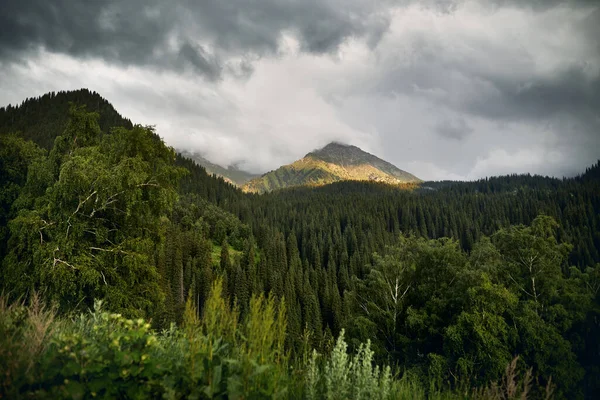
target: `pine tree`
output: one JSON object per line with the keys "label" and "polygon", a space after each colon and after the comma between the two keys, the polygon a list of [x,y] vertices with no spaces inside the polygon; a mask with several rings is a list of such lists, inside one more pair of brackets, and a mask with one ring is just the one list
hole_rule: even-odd
{"label": "pine tree", "polygon": [[221,273],[225,273],[231,269],[231,263],[229,251],[229,245],[227,240],[225,237],[221,243],[220,263],[219,264]]}

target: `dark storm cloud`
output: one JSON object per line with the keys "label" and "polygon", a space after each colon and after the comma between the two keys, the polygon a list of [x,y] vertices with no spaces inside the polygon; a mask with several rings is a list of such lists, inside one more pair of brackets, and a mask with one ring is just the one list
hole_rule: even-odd
{"label": "dark storm cloud", "polygon": [[[51,52],[62,53],[77,57],[100,57],[107,61],[130,65],[148,65],[160,68],[182,69],[188,67],[212,80],[218,79],[230,58],[251,54],[259,56],[276,53],[282,34],[289,32],[297,37],[303,50],[315,53],[334,52],[348,37],[364,37],[374,46],[386,30],[389,23],[387,11],[371,2],[363,2],[352,0],[293,0],[289,1],[269,0],[256,1],[236,0],[231,1],[209,0],[197,2],[185,0],[166,2],[155,0],[109,1],[63,0],[52,1],[42,0],[4,0],[0,17],[0,61],[15,61],[42,47]],[[245,61],[226,68],[242,75],[250,73],[252,69],[249,61]]]}
{"label": "dark storm cloud", "polygon": [[42,0],[23,1],[15,0],[4,0],[0,17],[0,55],[4,60],[17,58],[24,52],[36,50],[38,46],[43,46],[50,51],[65,53],[77,56],[96,55],[109,59],[116,59],[125,63],[136,62],[144,63],[150,59],[155,48],[163,45],[166,36],[172,28],[173,12],[169,7],[161,6],[156,2],[134,2],[67,0],[46,1]]}
{"label": "dark storm cloud", "polygon": [[446,118],[440,121],[436,124],[434,128],[436,133],[440,136],[447,139],[451,139],[461,141],[468,137],[473,131],[473,130],[469,125],[464,118],[460,117],[458,118]]}
{"label": "dark storm cloud", "polygon": [[487,79],[493,89],[480,99],[471,98],[464,105],[466,110],[477,115],[492,119],[526,119],[535,120],[548,117],[562,113],[568,113],[580,117],[587,117],[597,115],[600,109],[600,75],[590,79],[579,66],[572,66],[568,69],[558,72],[554,76],[539,78],[534,80],[518,82],[507,82],[503,80],[494,80],[492,76]]}
{"label": "dark storm cloud", "polygon": [[[580,33],[575,44],[586,49],[585,53],[574,59],[564,61],[542,73],[536,71],[539,61],[518,43],[496,43],[477,38],[463,38],[459,46],[467,46],[470,51],[463,54],[456,50],[456,44],[442,41],[435,34],[421,33],[410,38],[410,44],[389,60],[386,69],[370,88],[381,93],[399,93],[423,97],[461,113],[497,121],[534,121],[561,114],[567,114],[580,118],[597,118],[600,107],[600,9],[599,7],[572,30]],[[561,59],[560,47],[567,49],[574,43],[564,42],[556,47],[555,59]],[[573,24],[573,21],[557,20],[558,24]]]}
{"label": "dark storm cloud", "polygon": [[217,60],[206,53],[202,46],[196,45],[186,41],[180,48],[179,53],[182,59],[187,61],[199,71],[204,74],[210,79],[215,80],[220,76],[221,68]]}
{"label": "dark storm cloud", "polygon": [[[600,8],[596,7],[587,17],[578,23],[574,30],[582,32],[578,39],[578,45],[584,44],[587,50],[581,57],[555,69],[552,74],[524,77],[507,75],[499,76],[464,65],[455,67],[474,79],[488,84],[487,96],[469,99],[464,105],[468,110],[488,118],[501,119],[539,119],[562,113],[569,113],[581,118],[597,116],[600,111],[600,76],[598,63],[600,59]],[[598,6],[598,1],[572,1],[571,5],[585,6],[594,4]],[[562,29],[573,22],[560,20],[553,22],[561,24],[550,29]],[[557,2],[535,1],[530,4],[548,7],[553,3],[565,4]],[[507,70],[512,66],[519,66],[523,61],[514,59],[505,66]],[[495,57],[502,63],[503,54],[490,54],[491,58]],[[524,62],[532,64],[527,55],[523,54]],[[565,43],[565,47],[573,44]],[[555,57],[561,57],[558,52]]]}
{"label": "dark storm cloud", "polygon": [[586,6],[592,6],[597,4],[599,0],[487,0],[489,3],[499,7],[508,6],[515,6],[523,8],[535,10],[535,11],[546,10],[558,6],[563,5],[575,7]]}

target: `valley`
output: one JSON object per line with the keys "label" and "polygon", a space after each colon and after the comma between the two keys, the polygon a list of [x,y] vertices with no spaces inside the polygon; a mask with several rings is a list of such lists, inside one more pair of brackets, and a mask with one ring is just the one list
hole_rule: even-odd
{"label": "valley", "polygon": [[260,177],[213,164],[195,153],[174,151],[154,129],[127,120],[100,94],[84,89],[43,95],[0,110],[0,372],[0,397],[88,397],[305,398],[505,398],[509,390],[495,382],[510,382],[513,397],[593,398],[599,387],[600,181],[600,162],[573,177],[563,179],[528,174],[496,176],[469,182],[427,182],[355,146],[335,142]]}

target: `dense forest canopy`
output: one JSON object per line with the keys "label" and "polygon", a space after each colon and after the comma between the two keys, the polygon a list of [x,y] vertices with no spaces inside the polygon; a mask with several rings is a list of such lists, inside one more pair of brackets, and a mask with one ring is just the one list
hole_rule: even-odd
{"label": "dense forest canopy", "polygon": [[[489,397],[507,395],[512,378],[514,392],[528,390],[532,397],[544,397],[546,388],[560,398],[592,397],[600,388],[600,162],[576,178],[560,179],[526,175],[495,177],[473,182],[427,182],[407,190],[380,183],[340,182],[318,188],[299,187],[262,195],[246,194],[166,146],[152,128],[130,124],[99,96],[86,90],[46,95],[0,111],[0,279],[3,295],[0,305],[0,368],[9,383],[0,386],[2,396],[37,392],[34,397],[89,395],[132,397],[133,386],[147,384],[140,396],[252,397],[363,398],[369,392],[381,398],[396,398],[402,394]],[[28,353],[22,348],[37,321],[45,327],[43,339]],[[67,347],[85,352],[91,371]],[[37,376],[25,377],[34,363]],[[518,370],[524,375],[520,382],[511,374]],[[115,392],[105,391],[108,376]],[[20,352],[24,355],[11,361],[8,355]]]}
{"label": "dense forest canopy", "polygon": [[23,138],[34,141],[41,147],[50,150],[53,145],[55,137],[62,133],[68,122],[68,113],[71,103],[87,106],[87,110],[98,113],[98,123],[101,130],[107,134],[112,127],[119,127],[132,128],[133,125],[131,121],[121,116],[108,101],[95,92],[84,89],[69,91],[52,92],[36,98],[25,99],[20,105],[10,105],[0,108],[0,132],[20,132]]}

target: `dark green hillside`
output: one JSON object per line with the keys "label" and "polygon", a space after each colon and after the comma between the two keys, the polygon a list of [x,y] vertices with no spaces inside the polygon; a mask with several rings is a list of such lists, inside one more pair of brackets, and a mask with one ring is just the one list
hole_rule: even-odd
{"label": "dark green hillside", "polygon": [[54,138],[65,130],[68,120],[68,111],[71,103],[84,105],[88,111],[97,112],[99,116],[98,123],[102,132],[107,133],[113,127],[133,128],[132,122],[119,114],[109,102],[97,93],[86,89],[82,89],[74,91],[64,91],[47,93],[39,97],[29,98],[18,105],[10,105],[0,108],[0,134],[20,132],[25,139],[33,141],[41,147],[49,150],[54,142]]}
{"label": "dark green hillside", "polygon": [[[426,182],[416,191],[399,190],[393,186],[378,183],[358,182],[339,182],[319,188],[296,188],[270,194],[255,198],[253,208],[255,217],[264,224],[286,227],[296,235],[301,246],[307,231],[316,230],[318,238],[333,227],[339,227],[342,235],[346,226],[362,231],[383,239],[370,242],[384,244],[392,240],[400,232],[413,232],[420,236],[432,238],[452,237],[460,241],[462,247],[469,251],[474,241],[511,224],[529,224],[539,214],[551,215],[561,223],[560,235],[575,245],[570,257],[571,262],[579,266],[591,265],[600,262],[600,179],[592,179],[589,173],[584,178],[578,177],[563,180],[525,175],[517,176],[495,177],[474,182],[450,182],[438,183]],[[381,248],[369,248],[368,254]]]}
{"label": "dark green hillside", "polygon": [[[50,150],[54,144],[55,138],[62,134],[67,126],[69,118],[69,109],[71,103],[85,106],[86,110],[98,114],[98,124],[102,133],[110,133],[111,128],[120,127],[130,129],[134,126],[131,121],[121,116],[110,103],[99,94],[87,89],[81,89],[74,91],[64,91],[48,93],[38,97],[26,99],[20,105],[0,107],[0,135],[19,133],[22,138],[32,141],[42,148]],[[235,189],[221,180],[215,179],[201,167],[190,161],[184,156],[177,154],[176,159],[178,164],[191,172],[182,181],[181,191],[187,192],[191,190],[214,203],[218,203],[239,195]],[[155,140],[160,141],[160,137],[153,131],[152,136]]]}
{"label": "dark green hillside", "polygon": [[[48,155],[33,143],[12,134],[1,134],[2,150],[0,165],[2,171],[0,257],[10,259],[0,271],[5,281],[4,287],[14,292],[47,287],[48,296],[59,302],[64,310],[76,304],[85,307],[95,298],[114,296],[120,300],[111,300],[114,307],[131,315],[155,314],[158,322],[179,319],[184,300],[180,297],[194,284],[199,291],[200,272],[212,267],[213,248],[220,248],[225,236],[229,241],[228,250],[242,252],[245,240],[249,239],[249,228],[241,223],[236,216],[219,208],[218,204],[237,204],[231,210],[240,210],[240,202],[236,201],[243,194],[227,183],[208,175],[204,169],[169,149],[152,129],[133,125],[121,117],[107,101],[87,90],[47,95],[26,101],[18,108],[9,107],[3,111],[3,118],[19,122],[22,134],[28,132],[39,143],[54,142]],[[40,258],[49,257],[52,267],[76,265],[64,258],[82,261],[74,274],[63,273],[63,278],[72,280],[67,292],[60,291],[52,293],[48,285],[57,279],[44,277],[44,266],[35,272],[27,270],[28,257]],[[39,229],[40,248],[15,248],[14,244],[24,241],[24,236],[15,236],[15,230],[27,227],[33,232],[39,223],[51,225]],[[127,270],[117,265],[133,265],[135,258],[142,263],[152,260],[147,271],[132,269],[129,276],[109,275],[110,264],[123,273]],[[89,113],[81,106],[68,110],[70,100],[100,105],[100,113]],[[133,288],[126,285],[135,285],[147,294],[136,300],[131,291],[127,297],[135,303],[130,303],[121,295]],[[121,289],[104,291],[101,283],[120,282]],[[98,122],[114,119],[118,122],[113,128],[102,128]],[[100,255],[114,254],[130,255],[122,259],[105,260]],[[57,249],[67,253],[48,253],[52,242],[57,240]],[[144,289],[143,281],[162,288]],[[31,126],[27,125],[27,114],[32,112]],[[66,223],[66,232],[57,227]],[[90,204],[86,220],[84,210]],[[7,254],[8,244],[14,250]],[[84,218],[77,225],[76,218]],[[85,279],[85,286],[77,283]],[[59,111],[67,107],[62,116]]]}

